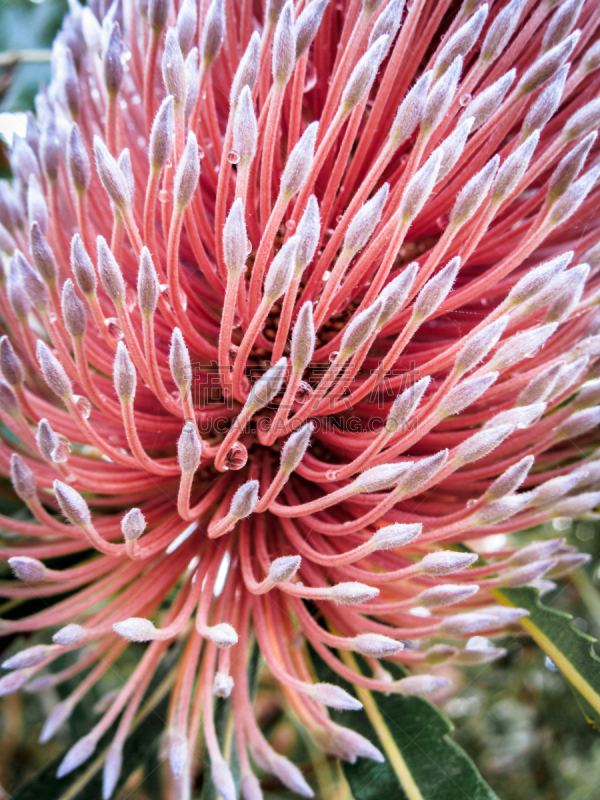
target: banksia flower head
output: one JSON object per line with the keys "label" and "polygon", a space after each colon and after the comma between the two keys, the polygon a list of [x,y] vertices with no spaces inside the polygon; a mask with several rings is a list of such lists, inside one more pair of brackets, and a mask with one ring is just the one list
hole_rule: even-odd
{"label": "banksia flower head", "polygon": [[[119,720],[105,763],[104,798],[110,797],[120,775],[123,744],[147,686],[175,640],[182,651],[174,666],[167,744],[176,790],[183,797],[201,764],[199,738],[207,745],[213,783],[226,800],[237,796],[233,776],[215,733],[213,695],[229,699],[245,798],[261,796],[248,756],[300,795],[313,795],[300,771],[270,747],[253,715],[246,667],[253,641],[301,722],[318,742],[336,756],[382,758],[370,742],[334,724],[326,708],[359,709],[357,697],[312,677],[309,644],[340,676],[370,690],[408,694],[433,691],[447,682],[434,665],[442,653],[457,664],[481,663],[505,652],[465,643],[475,632],[497,637],[527,612],[494,605],[493,589],[535,583],[580,564],[562,541],[486,551],[487,565],[457,544],[525,528],[559,516],[588,515],[600,501],[595,443],[600,419],[598,307],[600,66],[596,3],[531,2],[465,3],[448,19],[446,2],[269,2],[265,4],[142,0],[113,5],[73,3],[53,49],[53,81],[37,97],[37,124],[12,147],[13,182],[0,185],[2,469],[31,515],[28,520],[1,519],[18,536],[1,548],[17,579],[1,587],[8,598],[44,597],[50,608],[0,623],[10,635],[48,629],[48,641],[6,661],[0,692],[53,685],[95,667],[50,716],[41,738],[51,737],[90,688],[132,642],[146,642],[138,666],[93,727],[67,754],[58,771],[63,776],[92,756],[99,739]],[[383,680],[377,658],[393,660],[414,674],[394,682]],[[71,649],[82,653],[74,668],[46,670]],[[355,675],[345,650],[366,658],[370,672]],[[435,645],[436,637],[455,639],[455,647]]]}

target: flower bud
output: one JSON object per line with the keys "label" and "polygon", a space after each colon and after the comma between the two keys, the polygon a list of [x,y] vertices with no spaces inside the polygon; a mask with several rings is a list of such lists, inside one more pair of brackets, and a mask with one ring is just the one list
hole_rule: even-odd
{"label": "flower bud", "polygon": [[420,459],[411,463],[410,468],[406,476],[401,480],[400,485],[403,494],[414,494],[423,486],[431,481],[447,461],[449,452],[446,448],[431,456]]}
{"label": "flower bud", "polygon": [[98,271],[102,284],[107,294],[117,308],[125,301],[125,286],[120,266],[118,264],[104,237],[98,235],[97,239]]}
{"label": "flower bud", "polygon": [[87,504],[80,494],[72,487],[64,483],[59,480],[55,480],[53,484],[56,499],[63,514],[68,521],[72,524],[79,527],[85,527],[91,524],[91,516]]}
{"label": "flower bud", "polygon": [[237,198],[234,202],[227,217],[223,230],[223,251],[225,264],[229,272],[236,274],[242,272],[245,266],[247,254],[247,235],[244,212],[244,206],[241,198]]}
{"label": "flower bud", "polygon": [[68,140],[67,151],[67,163],[69,174],[75,190],[79,193],[84,193],[89,184],[91,176],[89,158],[85,147],[83,143],[79,129],[76,123],[73,123]]}
{"label": "flower bud", "polygon": [[477,561],[479,557],[477,554],[462,553],[453,551],[439,551],[425,555],[418,564],[419,571],[427,575],[438,576],[448,575],[465,569],[469,567]]}
{"label": "flower bud", "polygon": [[[388,39],[386,45],[385,57],[391,46],[397,33],[401,23],[404,6],[404,0],[390,0],[376,19],[370,33],[367,46],[368,48],[383,35],[388,35]],[[370,3],[369,5],[374,9],[379,7],[380,3]],[[364,7],[366,10],[367,4]]]}
{"label": "flower bud", "polygon": [[497,15],[491,23],[486,35],[480,51],[480,59],[482,63],[488,66],[499,57],[505,49],[515,30],[519,22],[521,14],[526,3],[526,0],[511,0]]}
{"label": "flower bud", "polygon": [[139,508],[131,508],[124,516],[121,520],[121,530],[126,542],[135,541],[143,534],[146,527],[146,522],[143,514]]}
{"label": "flower bud", "polygon": [[237,793],[234,779],[230,768],[224,759],[211,757],[211,779],[218,794],[222,795],[223,800],[237,800]]}
{"label": "flower bud", "polygon": [[164,167],[169,159],[173,146],[175,137],[174,124],[174,98],[171,94],[163,99],[153,122],[150,136],[149,149],[149,159],[151,168],[158,173]]}
{"label": "flower bud", "polygon": [[51,646],[41,644],[32,646],[21,651],[8,658],[1,665],[3,669],[21,669],[35,666],[42,663],[51,656],[55,648]]}
{"label": "flower bud", "polygon": [[214,62],[221,48],[225,34],[225,5],[224,0],[211,0],[203,26],[200,44],[200,53],[206,70]]}
{"label": "flower bud", "polygon": [[225,698],[229,697],[234,686],[234,682],[231,676],[218,672],[214,676],[212,691],[215,696]]}
{"label": "flower bud", "polygon": [[395,523],[379,529],[375,533],[371,538],[369,543],[373,551],[382,550],[389,550],[396,549],[410,543],[416,539],[422,531],[422,525],[419,523],[407,524]]}
{"label": "flower bud", "polygon": [[253,385],[246,402],[246,408],[251,409],[254,413],[269,404],[278,393],[280,389],[287,370],[287,360],[284,356],[274,365],[269,368]]}
{"label": "flower bud", "polygon": [[567,2],[562,3],[550,20],[542,41],[542,53],[546,52],[559,43],[567,36],[573,27],[579,15],[582,5],[581,0],[567,0]]}
{"label": "flower bud", "polygon": [[366,493],[382,491],[395,485],[407,471],[412,466],[410,462],[403,462],[399,464],[384,464],[369,469],[360,474],[351,484],[357,493]]}
{"label": "flower bud", "polygon": [[197,432],[194,422],[186,422],[183,427],[182,433],[178,441],[177,450],[178,462],[183,475],[193,475],[197,470],[201,460],[202,452],[202,444]]}
{"label": "flower bud", "polygon": [[468,612],[463,614],[459,614],[447,617],[443,620],[440,626],[440,631],[444,634],[460,636],[471,634],[484,629],[498,628],[497,619],[490,614],[475,612]]}
{"label": "flower bud", "polygon": [[420,674],[406,677],[399,680],[394,683],[395,691],[406,696],[430,693],[449,685],[449,679],[443,676]]}
{"label": "flower bud", "polygon": [[512,495],[500,498],[492,502],[479,510],[474,514],[470,518],[474,525],[481,526],[493,525],[505,521],[521,511],[529,505],[533,499],[531,493],[525,493],[520,495]]}
{"label": "flower bud", "polygon": [[136,386],[136,372],[125,345],[121,340],[118,343],[114,362],[113,375],[115,390],[119,399],[123,403],[127,403],[132,401],[135,396]]}
{"label": "flower bud", "polygon": [[517,333],[506,341],[497,351],[490,361],[488,366],[495,370],[503,370],[530,356],[541,348],[557,329],[557,323],[551,323]]}
{"label": "flower bud", "polygon": [[13,418],[19,413],[19,403],[16,395],[9,385],[0,380],[0,408],[9,416]]}
{"label": "flower bud", "polygon": [[580,36],[581,31],[576,31],[534,61],[532,65],[527,69],[518,84],[515,91],[519,96],[523,96],[534,91],[555,75],[558,70],[569,58]]}
{"label": "flower bud", "polygon": [[314,424],[309,422],[290,435],[283,446],[281,456],[281,470],[288,474],[294,471],[303,459],[305,453],[308,448],[311,436],[314,430]]}
{"label": "flower bud", "polygon": [[220,623],[207,629],[208,635],[211,640],[218,648],[227,649],[238,643],[238,635],[234,628],[229,623]]}
{"label": "flower bud", "polygon": [[306,129],[288,157],[285,166],[281,179],[280,188],[280,195],[289,200],[301,189],[311,169],[314,157],[314,151],[318,130],[318,122],[313,122]]}
{"label": "flower bud", "polygon": [[74,339],[79,339],[83,337],[86,330],[86,319],[85,308],[77,296],[72,280],[68,278],[63,285],[61,304],[62,312],[66,328],[70,336]]}
{"label": "flower bud", "polygon": [[458,255],[450,261],[441,271],[427,282],[415,300],[413,311],[413,318],[419,320],[423,320],[432,315],[444,301],[450,292],[455,279],[461,265],[461,260]]}
{"label": "flower bud", "polygon": [[378,320],[376,328],[379,330],[400,311],[408,295],[416,277],[419,266],[417,262],[412,262],[395,278],[388,284],[384,288],[379,296],[383,303],[381,313]]}
{"label": "flower bud", "polygon": [[170,736],[169,762],[173,776],[177,779],[181,778],[185,770],[189,757],[189,744],[186,738],[176,734]]}
{"label": "flower bud", "polygon": [[394,432],[405,425],[420,402],[431,380],[430,376],[426,376],[414,384],[398,395],[389,412],[386,420],[385,427],[388,432]]}
{"label": "flower bud", "polygon": [[457,356],[454,366],[454,372],[460,374],[467,372],[479,363],[497,343],[505,329],[509,318],[508,315],[504,315],[491,323],[469,338],[466,343]]}
{"label": "flower bud", "polygon": [[33,472],[17,453],[11,453],[10,468],[11,481],[15,492],[20,499],[26,503],[36,497],[36,482]]}
{"label": "flower bud", "polygon": [[383,306],[383,302],[380,298],[362,312],[355,314],[345,328],[340,345],[339,358],[345,360],[351,357],[364,343],[368,342],[371,335],[375,330]]}
{"label": "flower bud", "polygon": [[96,276],[93,264],[85,248],[82,240],[79,234],[75,234],[72,239],[71,244],[71,266],[77,285],[84,295],[89,297],[95,293],[97,283]]}
{"label": "flower bud", "polygon": [[[566,391],[579,382],[588,366],[589,360],[588,356],[583,356],[568,364],[563,364],[560,369],[556,382],[549,396],[549,400],[552,401],[559,397],[564,395]],[[576,352],[576,347],[573,351]]]}
{"label": "flower bud", "polygon": [[141,251],[138,275],[137,290],[138,303],[142,315],[148,318],[152,316],[157,306],[160,289],[156,273],[150,252],[145,245]]}
{"label": "flower bud", "polygon": [[260,55],[260,36],[258,32],[254,31],[251,37],[245,52],[239,63],[237,70],[233,79],[230,94],[230,105],[231,109],[235,110],[241,90],[246,84],[252,89],[256,81],[258,75]]}
{"label": "flower bud", "polygon": [[42,562],[36,559],[25,556],[13,557],[8,559],[9,565],[17,578],[28,583],[36,583],[44,580],[47,572],[46,568]]}
{"label": "flower bud", "polygon": [[170,6],[169,0],[148,0],[148,11],[147,15],[149,24],[153,30],[154,35],[161,33],[166,23]]}
{"label": "flower bud", "polygon": [[579,173],[597,136],[597,131],[592,131],[561,160],[551,176],[547,196],[547,202],[553,204],[566,192]]}
{"label": "flower bud", "polygon": [[547,560],[538,561],[502,571],[499,577],[499,585],[506,587],[516,587],[525,586],[540,578],[557,563],[552,559],[545,559]]}
{"label": "flower bud", "polygon": [[291,76],[294,67],[296,55],[296,40],[294,24],[293,2],[286,2],[277,21],[273,43],[272,69],[273,79],[276,86],[285,87]]}
{"label": "flower bud", "polygon": [[396,149],[409,138],[420,123],[431,81],[431,71],[426,71],[417,81],[404,98],[397,111],[389,133],[389,140],[391,148]]}
{"label": "flower bud", "polygon": [[107,91],[109,96],[116,96],[120,89],[124,74],[124,69],[122,59],[122,50],[123,48],[120,27],[118,23],[114,23],[108,37],[106,45],[103,54],[103,63],[104,79]]}
{"label": "flower bud", "polygon": [[442,48],[434,63],[433,70],[433,82],[437,81],[446,72],[457,56],[464,56],[471,50],[478,38],[488,14],[488,3],[483,3],[471,17],[454,33],[448,39]]}
{"label": "flower bud", "polygon": [[342,114],[347,115],[367,96],[370,91],[380,65],[386,52],[389,36],[384,35],[374,42],[359,60],[353,70],[343,91],[339,107]]}
{"label": "flower bud", "polygon": [[529,136],[537,129],[541,130],[554,115],[560,104],[569,70],[570,64],[565,64],[558,70],[554,76],[543,89],[529,109],[521,128],[521,137],[525,138]]}
{"label": "flower bud", "polygon": [[47,242],[37,222],[35,222],[31,225],[30,232],[30,248],[33,260],[36,267],[45,283],[51,286],[55,284],[58,271],[58,267],[52,251]]}
{"label": "flower bud", "polygon": [[489,191],[500,162],[500,157],[496,155],[477,173],[468,181],[460,192],[450,214],[449,225],[458,228],[471,219],[483,202]]}
{"label": "flower bud", "polygon": [[44,174],[48,183],[52,184],[56,182],[58,175],[58,171],[60,156],[54,121],[50,121],[44,126],[40,140],[39,154]]}
{"label": "flower bud", "polygon": [[130,197],[127,182],[123,173],[116,161],[108,150],[102,139],[97,135],[94,136],[93,145],[97,171],[104,189],[111,200],[119,210],[126,208],[130,203]]}
{"label": "flower bud", "polygon": [[251,88],[246,85],[241,91],[234,117],[233,130],[233,151],[238,154],[238,168],[248,168],[252,162],[256,153],[258,134],[258,127],[253,104]]}
{"label": "flower bud", "polygon": [[519,548],[509,560],[510,565],[523,565],[547,559],[566,543],[564,538],[551,539],[553,540],[533,542],[525,547]]}
{"label": "flower bud", "polygon": [[312,359],[315,345],[315,332],[313,316],[313,307],[311,302],[307,301],[301,308],[292,334],[291,349],[291,361],[293,372],[301,376]]}
{"label": "flower bud", "polygon": [[20,137],[15,137],[13,146],[10,152],[10,165],[12,173],[20,182],[23,186],[27,186],[32,175],[36,180],[38,185],[41,178],[40,167],[36,156],[25,140]]}
{"label": "flower bud", "polygon": [[505,201],[512,193],[527,170],[534,151],[539,141],[539,130],[534,130],[528,137],[507,159],[497,172],[492,185],[491,196],[492,203],[497,205]]}
{"label": "flower bud", "polygon": [[329,707],[344,710],[359,710],[363,707],[361,703],[342,688],[332,684],[326,683],[318,683],[312,685],[308,693],[311,698]]}
{"label": "flower bud", "polygon": [[529,455],[510,467],[493,482],[485,494],[485,498],[491,501],[499,499],[516,491],[526,478],[535,460],[534,455]]}
{"label": "flower bud", "polygon": [[459,464],[463,465],[477,460],[487,455],[503,442],[515,429],[515,425],[511,424],[503,424],[492,427],[485,427],[480,431],[464,441],[455,449],[454,460]]}
{"label": "flower bud", "polygon": [[[555,560],[555,565],[549,569],[545,576],[549,577],[556,578],[573,573],[574,570],[578,569],[590,561],[591,557],[588,553],[570,553],[572,554],[559,555]],[[550,588],[556,588],[555,584]]]}
{"label": "flower bud", "polygon": [[441,419],[458,413],[479,399],[496,380],[498,376],[498,372],[491,372],[484,375],[464,380],[448,393],[446,397],[441,400],[436,410],[436,415]]}
{"label": "flower bud", "polygon": [[43,191],[37,179],[34,175],[30,175],[27,190],[27,218],[31,226],[36,220],[43,232],[46,232],[48,223],[48,211]]}
{"label": "flower bud", "polygon": [[404,647],[403,643],[384,635],[373,633],[367,633],[355,635],[353,650],[363,656],[376,659],[385,658],[401,651]]}
{"label": "flower bud", "polygon": [[129,641],[136,642],[141,642],[152,641],[155,637],[157,630],[152,622],[145,618],[133,617],[113,624],[113,629],[115,633]]}
{"label": "flower bud", "polygon": [[17,388],[23,384],[25,378],[22,364],[15,352],[8,336],[2,336],[0,339],[0,370],[6,383],[12,387]]}
{"label": "flower bud", "polygon": [[295,59],[296,61],[307,51],[315,37],[320,25],[329,0],[314,0],[309,5],[305,6],[295,22],[294,28],[295,34]]}
{"label": "flower bud", "polygon": [[33,307],[43,315],[48,309],[48,294],[44,283],[19,250],[15,250],[14,261],[20,272],[24,288],[29,299]]}
{"label": "flower bud", "polygon": [[574,413],[555,428],[555,434],[558,439],[573,439],[583,435],[597,426],[600,422],[600,406],[581,410]]}
{"label": "flower bud", "polygon": [[189,131],[185,147],[177,168],[174,181],[173,195],[176,205],[182,210],[188,206],[192,199],[194,193],[198,184],[200,173],[200,161],[197,140],[193,131]]}
{"label": "flower bud", "polygon": [[238,519],[247,517],[252,514],[258,501],[259,483],[255,480],[250,480],[241,485],[237,490],[232,498],[229,513]]}
{"label": "flower bud", "polygon": [[199,89],[198,47],[193,47],[186,57],[184,66],[186,91],[184,113],[184,119],[186,123],[189,119],[195,107],[197,101]]}
{"label": "flower bud", "polygon": [[461,602],[471,597],[479,591],[479,586],[474,584],[459,584],[457,585],[447,584],[437,586],[433,586],[420,593],[417,597],[418,602],[427,608],[431,609],[445,607]]}
{"label": "flower bud", "polygon": [[562,322],[568,319],[577,310],[590,273],[590,268],[588,264],[579,264],[561,275],[556,284],[556,298],[551,304],[543,321],[550,323]]}
{"label": "flower bud", "polygon": [[72,647],[85,640],[86,632],[83,627],[77,624],[72,623],[65,626],[52,636],[52,641],[65,647]]}
{"label": "flower bud", "polygon": [[301,564],[301,557],[297,555],[295,556],[285,556],[277,558],[270,564],[269,573],[269,579],[274,583],[278,583],[290,581],[297,572]]}
{"label": "flower bud", "polygon": [[36,348],[36,356],[44,378],[49,387],[59,398],[64,399],[71,396],[71,383],[62,365],[43,341],[37,339]]}
{"label": "flower bud", "polygon": [[389,183],[384,183],[374,196],[364,204],[350,222],[344,240],[344,249],[354,254],[363,249],[373,233],[380,220],[383,209],[389,193]]}
{"label": "flower bud", "polygon": [[273,260],[266,275],[264,286],[264,297],[272,304],[285,293],[293,277],[296,261],[296,253],[299,242],[299,237],[295,235],[285,242]]}
{"label": "flower bud", "polygon": [[311,262],[314,256],[319,241],[320,233],[320,218],[318,202],[314,194],[309,197],[309,198],[304,212],[298,224],[296,231],[298,238],[298,246],[296,251],[295,270],[295,275],[301,275],[304,270]]}
{"label": "flower bud", "polygon": [[467,106],[463,114],[465,118],[473,116],[474,120],[472,130],[475,131],[485,123],[499,107],[513,82],[516,75],[516,69],[513,68],[486,89],[478,94]]}
{"label": "flower bud", "polygon": [[349,604],[347,605],[361,604],[373,599],[379,595],[379,589],[374,588],[358,582],[343,582],[335,585],[329,588],[328,593],[330,599],[340,604]]}
{"label": "flower bud", "polygon": [[507,652],[505,648],[498,648],[491,646],[488,640],[483,637],[473,637],[467,641],[466,647],[455,656],[454,661],[455,664],[470,666],[473,665],[486,664],[492,661],[505,656]]}
{"label": "flower bud", "polygon": [[179,45],[183,54],[187,54],[191,47],[195,39],[198,14],[196,0],[183,0],[179,9],[176,26]]}
{"label": "flower bud", "polygon": [[463,58],[459,55],[454,60],[449,68],[434,84],[426,100],[421,119],[421,134],[429,135],[442,121],[455,95],[463,64]]}
{"label": "flower bud", "polygon": [[399,217],[405,223],[412,222],[424,206],[436,182],[442,155],[441,150],[434,151],[425,163],[409,181],[402,195],[399,206]]}
{"label": "flower bud", "polygon": [[181,108],[185,101],[185,93],[186,89],[184,60],[183,55],[175,28],[169,28],[166,35],[162,60],[162,72],[163,80],[167,94],[172,96],[174,101],[174,105]]}
{"label": "flower bud", "polygon": [[182,397],[186,395],[191,386],[192,372],[191,362],[188,350],[186,346],[179,328],[174,328],[172,335],[169,356],[169,365],[172,377]]}

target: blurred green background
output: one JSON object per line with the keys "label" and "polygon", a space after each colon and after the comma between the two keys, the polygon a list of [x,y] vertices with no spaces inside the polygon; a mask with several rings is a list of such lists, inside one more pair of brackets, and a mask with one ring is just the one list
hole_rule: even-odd
{"label": "blurred green background", "polygon": [[[444,709],[456,727],[454,738],[475,761],[481,773],[502,800],[595,800],[600,797],[600,736],[587,725],[567,684],[541,651],[527,637],[504,642],[509,654],[498,663],[461,671],[462,685]],[[1,0],[0,5],[0,171],[7,175],[6,141],[25,124],[21,112],[33,108],[33,99],[39,83],[49,80],[51,43],[67,7],[67,0]],[[17,694],[2,699],[0,706],[0,798],[10,798],[13,791],[94,724],[94,703],[114,687],[108,679],[72,718],[71,728],[64,728],[54,741],[44,746],[36,744],[43,721],[56,696]],[[594,637],[600,635],[600,526],[587,522],[573,523],[565,520],[544,532],[549,536],[564,535],[593,558],[585,569],[543,598],[549,605],[572,613],[579,627]],[[272,703],[268,723],[281,747],[294,747],[295,730]],[[144,800],[159,796],[138,772],[119,796],[131,800]],[[265,793],[267,798],[292,797],[277,791]],[[10,652],[18,648],[11,642]]]}

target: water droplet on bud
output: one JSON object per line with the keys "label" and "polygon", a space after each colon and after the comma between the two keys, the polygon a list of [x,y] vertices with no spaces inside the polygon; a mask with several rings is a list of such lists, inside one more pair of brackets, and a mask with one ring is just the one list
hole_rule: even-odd
{"label": "water droplet on bud", "polygon": [[166,190],[162,189],[163,190],[160,190],[158,194],[158,198],[161,203],[166,203],[168,199],[168,193]]}
{"label": "water droplet on bud", "polygon": [[477,501],[474,499],[469,499],[466,504],[466,507],[470,509],[471,508],[475,505]]}
{"label": "water droplet on bud", "polygon": [[124,334],[117,321],[116,318],[106,318],[104,321],[107,329],[108,335],[116,341],[120,341],[124,339]]}
{"label": "water droplet on bud", "polygon": [[441,230],[445,230],[449,222],[449,214],[445,214],[443,215],[442,215],[436,219],[436,223],[437,227]]}
{"label": "water droplet on bud", "polygon": [[228,452],[225,459],[225,465],[228,470],[230,469],[235,471],[243,468],[247,462],[248,458],[248,453],[246,447],[238,441]]}
{"label": "water droplet on bud", "polygon": [[313,389],[309,383],[303,380],[299,385],[294,398],[295,402],[301,405],[305,404],[309,400],[313,393]]}
{"label": "water droplet on bud", "polygon": [[56,434],[57,442],[51,454],[53,462],[61,464],[66,462],[71,452],[71,445],[68,439],[62,434]]}
{"label": "water droplet on bud", "polygon": [[288,219],[285,224],[285,226],[287,230],[290,234],[294,233],[296,229],[296,224],[295,220],[291,219]]}
{"label": "water droplet on bud", "polygon": [[332,363],[335,361],[339,354],[339,351],[336,350],[331,352],[328,357],[329,361]]}
{"label": "water droplet on bud", "polygon": [[250,239],[247,239],[246,248],[246,255],[250,255],[250,254],[252,251],[253,247],[252,243]]}
{"label": "water droplet on bud", "polygon": [[473,96],[469,93],[464,93],[466,94],[461,95],[459,99],[459,104],[463,107],[467,106],[470,102]]}
{"label": "water droplet on bud", "polygon": [[82,396],[78,395],[74,395],[73,400],[76,406],[86,421],[90,416],[92,407],[90,401],[86,398]]}
{"label": "water droplet on bud", "polygon": [[239,153],[236,151],[232,150],[228,152],[227,156],[227,160],[228,160],[230,164],[237,164],[239,161],[239,157],[240,159]]}

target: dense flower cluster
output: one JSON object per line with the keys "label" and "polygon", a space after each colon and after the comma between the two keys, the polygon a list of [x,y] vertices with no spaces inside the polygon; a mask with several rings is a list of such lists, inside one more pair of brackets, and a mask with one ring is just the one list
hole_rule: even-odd
{"label": "dense flower cluster", "polygon": [[[10,152],[14,181],[0,184],[1,313],[0,466],[32,516],[0,521],[12,535],[0,551],[22,582],[5,580],[1,592],[10,599],[47,598],[47,609],[0,622],[5,634],[50,630],[53,643],[33,645],[5,661],[0,691],[39,691],[81,674],[79,687],[51,712],[41,735],[46,742],[131,642],[150,642],[129,679],[88,734],[71,748],[58,771],[63,776],[88,759],[102,735],[120,720],[105,764],[104,797],[110,798],[121,769],[122,747],[147,686],[174,640],[181,646],[170,703],[167,750],[178,797],[188,797],[200,736],[206,743],[213,781],[226,800],[237,794],[215,732],[212,696],[230,697],[244,799],[261,797],[255,764],[304,796],[313,795],[302,773],[268,744],[254,719],[246,671],[253,640],[301,723],[328,753],[347,759],[383,757],[368,741],[332,722],[325,708],[360,709],[360,702],[337,686],[315,682],[307,643],[342,677],[375,691],[429,692],[446,684],[437,663],[480,664],[504,653],[490,642],[526,612],[498,604],[492,590],[509,586],[547,586],[583,561],[561,538],[518,548],[491,538],[484,565],[477,563],[480,537],[516,531],[554,518],[588,515],[600,501],[600,454],[594,450],[600,418],[600,201],[597,129],[600,124],[600,8],[595,0],[515,0],[457,6],[449,0],[286,0],[201,0],[78,3],[74,0],[53,48],[53,82],[37,96],[37,113]],[[393,682],[381,658],[404,664],[411,675]],[[362,655],[372,674],[355,674],[343,651]],[[54,661],[77,649],[81,655],[62,667]]]}

